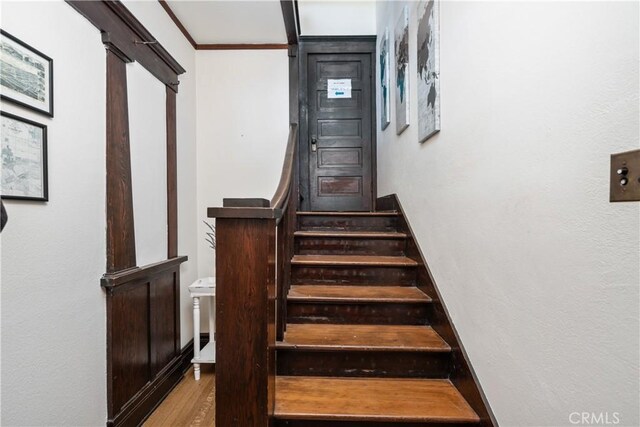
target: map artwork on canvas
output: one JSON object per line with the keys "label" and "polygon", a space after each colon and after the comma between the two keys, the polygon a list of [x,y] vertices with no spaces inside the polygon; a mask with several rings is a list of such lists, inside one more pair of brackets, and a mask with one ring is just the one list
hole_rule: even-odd
{"label": "map artwork on canvas", "polygon": [[435,0],[422,1],[418,6],[417,58],[418,88],[418,127],[419,141],[423,142],[440,130],[440,94],[439,45],[439,2]]}

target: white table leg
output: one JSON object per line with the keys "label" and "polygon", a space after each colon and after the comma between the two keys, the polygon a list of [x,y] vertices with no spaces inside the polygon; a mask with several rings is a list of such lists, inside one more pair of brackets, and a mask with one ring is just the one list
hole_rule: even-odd
{"label": "white table leg", "polygon": [[200,364],[196,362],[199,361],[200,357],[200,297],[193,297],[193,318],[194,340],[193,339],[194,347],[194,376],[197,382],[200,378]]}

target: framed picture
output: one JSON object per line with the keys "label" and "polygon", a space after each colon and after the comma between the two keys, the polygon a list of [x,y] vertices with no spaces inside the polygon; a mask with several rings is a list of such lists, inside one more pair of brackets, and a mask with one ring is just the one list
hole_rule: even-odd
{"label": "framed picture", "polygon": [[47,126],[4,112],[0,112],[0,157],[2,164],[0,186],[0,194],[3,199],[14,199],[44,201],[48,201],[47,140]]}
{"label": "framed picture", "polygon": [[53,63],[52,59],[2,30],[0,30],[0,97],[4,100],[17,104],[53,118]]}
{"label": "framed picture", "polygon": [[418,4],[417,55],[418,117],[418,126],[419,142],[425,141],[440,130],[440,81],[439,44],[439,0],[426,0]]}
{"label": "framed picture", "polygon": [[395,38],[395,54],[396,76],[396,94],[395,98],[396,120],[396,132],[399,136],[409,125],[409,72],[409,56],[408,43],[409,33],[408,29],[409,23],[408,6],[404,5],[394,32]]}
{"label": "framed picture", "polygon": [[389,88],[390,78],[389,73],[390,69],[389,62],[389,32],[387,27],[380,42],[379,60],[380,62],[380,83],[381,87],[380,91],[381,97],[381,129],[383,130],[387,128],[390,123],[390,99]]}

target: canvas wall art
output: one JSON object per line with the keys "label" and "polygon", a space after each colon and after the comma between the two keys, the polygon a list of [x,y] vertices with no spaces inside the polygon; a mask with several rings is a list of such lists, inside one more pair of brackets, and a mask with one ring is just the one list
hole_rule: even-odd
{"label": "canvas wall art", "polygon": [[15,199],[48,201],[47,162],[47,126],[4,112],[0,112],[0,132],[1,138],[0,151],[1,169],[0,192],[3,199]]}
{"label": "canvas wall art", "polygon": [[409,52],[408,48],[409,30],[409,20],[408,7],[404,5],[394,31],[395,39],[395,51],[396,83],[395,105],[396,113],[396,134],[401,134],[409,125],[409,65]]}
{"label": "canvas wall art", "polygon": [[439,43],[439,0],[427,0],[418,4],[417,56],[418,116],[418,129],[419,141],[423,142],[440,130],[440,94]]}
{"label": "canvas wall art", "polygon": [[390,123],[390,100],[389,85],[390,81],[389,46],[389,32],[387,27],[382,37],[380,43],[379,58],[380,72],[381,116],[381,129],[383,130],[387,128]]}

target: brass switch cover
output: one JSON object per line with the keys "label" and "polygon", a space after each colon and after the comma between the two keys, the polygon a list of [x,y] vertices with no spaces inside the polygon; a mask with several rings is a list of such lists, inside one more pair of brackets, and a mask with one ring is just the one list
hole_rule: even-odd
{"label": "brass switch cover", "polygon": [[640,149],[626,152],[614,154],[611,155],[610,188],[610,202],[640,201]]}

